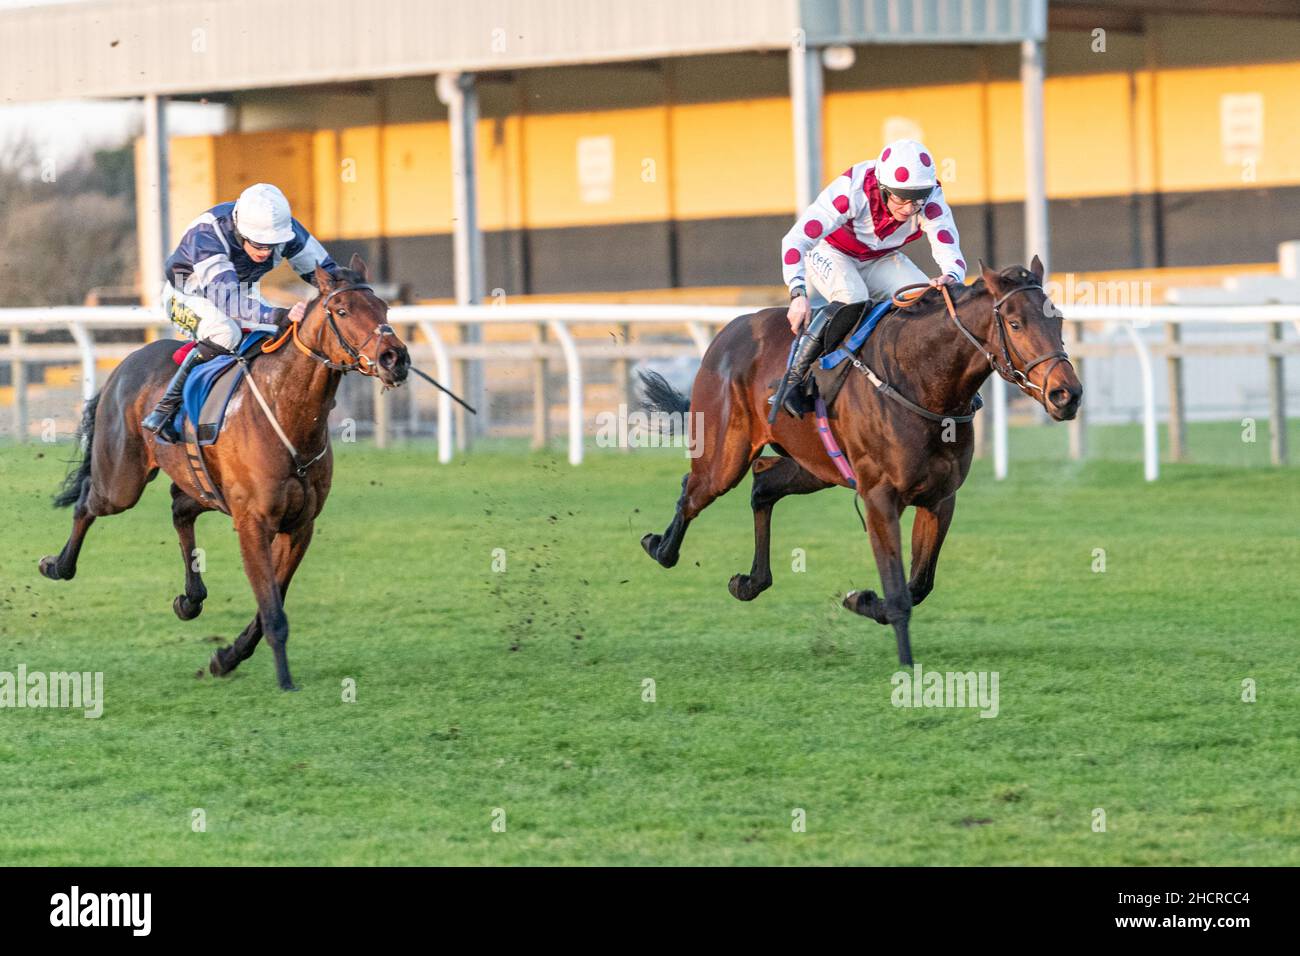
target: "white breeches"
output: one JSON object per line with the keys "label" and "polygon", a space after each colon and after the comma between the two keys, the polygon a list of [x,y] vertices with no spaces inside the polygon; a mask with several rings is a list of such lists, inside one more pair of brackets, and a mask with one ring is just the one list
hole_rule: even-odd
{"label": "white breeches", "polygon": [[807,254],[805,264],[810,293],[810,303],[815,309],[832,301],[848,303],[870,300],[876,304],[891,297],[897,289],[910,284],[928,281],[928,276],[901,252],[894,252],[878,259],[862,262],[842,252],[822,240]]}
{"label": "white breeches", "polygon": [[239,345],[245,331],[253,328],[275,330],[273,325],[250,322],[242,324],[224,313],[208,299],[201,295],[184,293],[174,288],[170,283],[165,283],[162,300],[164,312],[171,322],[197,340],[208,340],[226,349],[233,350]]}

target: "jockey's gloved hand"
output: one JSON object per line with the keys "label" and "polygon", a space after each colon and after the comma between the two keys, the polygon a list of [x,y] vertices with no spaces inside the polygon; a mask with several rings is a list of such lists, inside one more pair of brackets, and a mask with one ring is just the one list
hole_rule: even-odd
{"label": "jockey's gloved hand", "polygon": [[274,308],[271,313],[270,319],[277,327],[280,332],[285,331],[289,324],[289,318],[290,310],[287,308]]}

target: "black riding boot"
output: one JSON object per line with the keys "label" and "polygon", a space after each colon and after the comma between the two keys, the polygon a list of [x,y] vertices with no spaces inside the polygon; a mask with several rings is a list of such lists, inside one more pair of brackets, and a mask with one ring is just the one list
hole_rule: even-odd
{"label": "black riding boot", "polygon": [[773,407],[768,423],[775,422],[778,404],[796,419],[802,416],[802,409],[798,392],[813,362],[822,350],[825,331],[831,319],[845,304],[835,301],[817,310],[804,333],[797,340],[786,375],[772,399]]}
{"label": "black riding boot", "polygon": [[173,443],[179,440],[179,436],[172,430],[170,423],[182,400],[184,383],[194,366],[206,360],[207,357],[200,346],[196,345],[186,356],[179,368],[175,373],[164,394],[155,408],[142,422],[142,428],[159,435],[165,440]]}

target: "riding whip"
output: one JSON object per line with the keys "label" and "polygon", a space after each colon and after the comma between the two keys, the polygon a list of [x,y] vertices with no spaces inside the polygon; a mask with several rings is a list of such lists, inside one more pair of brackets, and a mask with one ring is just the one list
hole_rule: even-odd
{"label": "riding whip", "polygon": [[477,410],[451,391],[442,385],[430,376],[414,366],[409,366],[409,370],[422,378],[444,393],[472,413],[477,415]]}

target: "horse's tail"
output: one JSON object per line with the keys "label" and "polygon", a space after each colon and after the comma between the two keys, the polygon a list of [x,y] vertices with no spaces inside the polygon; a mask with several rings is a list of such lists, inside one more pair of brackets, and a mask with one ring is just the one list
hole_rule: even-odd
{"label": "horse's tail", "polygon": [[85,484],[90,478],[92,458],[92,451],[96,413],[101,393],[96,393],[85,405],[77,436],[80,457],[72,462],[73,466],[65,477],[60,490],[54,497],[53,503],[56,508],[74,505],[80,497]]}
{"label": "horse's tail", "polygon": [[644,389],[644,407],[648,410],[684,415],[690,411],[690,400],[671,386],[663,376],[655,372],[647,370],[639,370],[638,373]]}

